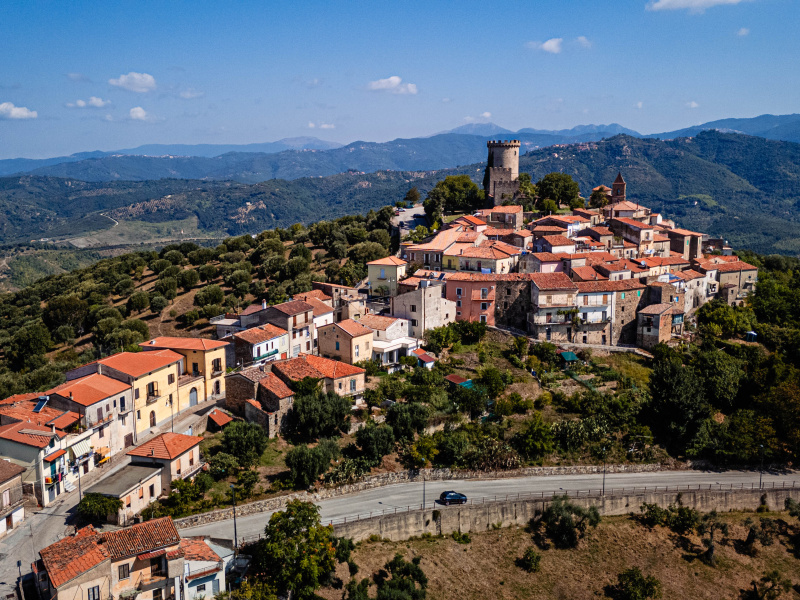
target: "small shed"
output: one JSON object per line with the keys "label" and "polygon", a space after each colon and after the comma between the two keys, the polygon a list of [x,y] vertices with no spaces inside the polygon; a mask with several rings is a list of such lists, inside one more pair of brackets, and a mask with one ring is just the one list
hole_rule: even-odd
{"label": "small shed", "polygon": [[568,351],[564,351],[559,353],[559,355],[563,363],[567,366],[571,365],[579,361],[578,357],[574,352]]}
{"label": "small shed", "polygon": [[215,408],[208,415],[208,419],[207,430],[212,432],[221,431],[223,427],[233,420],[230,415],[220,410]]}
{"label": "small shed", "polygon": [[461,376],[455,374],[451,374],[444,377],[444,378],[452,388],[458,387],[471,388],[473,387],[473,383],[471,379],[467,379]]}

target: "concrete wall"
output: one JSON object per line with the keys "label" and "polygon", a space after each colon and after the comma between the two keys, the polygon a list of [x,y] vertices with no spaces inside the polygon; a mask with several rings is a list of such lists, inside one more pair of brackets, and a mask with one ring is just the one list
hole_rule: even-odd
{"label": "concrete wall", "polygon": [[[525,526],[540,511],[544,511],[551,499],[529,499],[492,502],[483,504],[446,507],[436,506],[439,516],[438,521],[433,518],[433,504],[427,509],[373,517],[334,525],[335,534],[340,537],[348,537],[357,542],[375,535],[395,541],[401,541],[428,533],[434,535],[448,535],[454,532],[479,532],[491,530],[493,526]],[[786,498],[800,499],[800,488],[769,490],[739,490],[727,491],[705,490],[685,491],[681,494],[683,504],[703,512],[741,510],[753,510],[759,505],[762,494],[766,496],[767,505],[774,509],[782,509]],[[640,506],[646,502],[665,507],[676,502],[677,492],[654,492],[632,495],[581,497],[571,497],[570,501],[583,507],[596,506],[602,516],[622,515],[639,512]]]}

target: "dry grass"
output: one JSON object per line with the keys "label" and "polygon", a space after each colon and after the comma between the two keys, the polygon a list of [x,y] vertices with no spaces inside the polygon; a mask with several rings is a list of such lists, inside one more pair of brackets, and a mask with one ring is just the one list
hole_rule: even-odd
{"label": "dry grass", "polygon": [[[749,587],[752,580],[760,578],[765,571],[777,569],[796,584],[800,581],[800,561],[792,554],[793,546],[787,535],[771,546],[761,549],[755,558],[737,552],[733,540],[743,540],[746,533],[742,523],[748,514],[736,513],[725,516],[731,522],[730,541],[717,546],[718,567],[712,568],[695,557],[701,549],[700,539],[693,536],[684,541],[662,527],[650,531],[627,517],[608,517],[574,550],[542,549],[541,572],[530,574],[516,566],[515,561],[531,543],[531,535],[520,528],[501,529],[472,535],[472,544],[462,545],[449,538],[411,540],[403,543],[366,542],[359,545],[354,555],[359,568],[358,579],[374,574],[398,551],[408,559],[415,556],[422,557],[421,564],[429,580],[428,597],[432,599],[484,600],[488,598],[519,599],[583,599],[605,597],[604,587],[616,582],[617,573],[635,566],[662,581],[664,599],[703,599],[738,598],[741,590]],[[342,598],[342,590],[326,589],[320,592],[325,599]],[[347,569],[340,565],[337,575],[348,581]],[[781,598],[800,598],[800,594],[793,590]],[[786,514],[769,516],[786,519]]]}

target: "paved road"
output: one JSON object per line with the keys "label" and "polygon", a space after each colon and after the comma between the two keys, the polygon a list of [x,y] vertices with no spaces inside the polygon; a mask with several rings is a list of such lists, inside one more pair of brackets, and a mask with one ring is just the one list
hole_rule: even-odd
{"label": "paved road", "polygon": [[393,225],[400,227],[400,234],[401,238],[408,234],[410,230],[415,228],[418,225],[427,225],[424,209],[421,203],[420,204],[412,208],[405,209],[399,216],[394,216],[392,220]]}
{"label": "paved road", "polygon": [[[548,492],[600,490],[603,483],[603,474],[593,475],[559,476],[545,476],[491,480],[459,480],[430,482],[425,485],[425,499],[428,506],[445,490],[454,490],[467,494],[470,498],[491,497],[503,498],[507,495]],[[382,487],[355,494],[318,502],[323,522],[361,515],[373,514],[414,505],[418,508],[423,500],[423,483],[415,482]],[[652,473],[620,474],[607,474],[605,483],[606,494],[615,488],[640,488],[658,486],[736,485],[758,486],[759,472],[733,471],[721,473],[694,471],[664,471]],[[182,536],[203,535],[233,539],[233,522],[228,520],[181,530]],[[237,519],[238,538],[249,537],[262,533],[271,513],[262,513]],[[764,486],[789,484],[793,481],[800,486],[800,473],[785,475],[764,473]]]}

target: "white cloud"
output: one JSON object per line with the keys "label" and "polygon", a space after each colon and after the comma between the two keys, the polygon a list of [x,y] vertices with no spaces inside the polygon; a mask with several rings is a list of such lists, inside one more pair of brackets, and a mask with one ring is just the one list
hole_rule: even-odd
{"label": "white cloud", "polygon": [[482,113],[481,113],[480,117],[485,119],[489,119],[492,117],[492,113],[487,111]]}
{"label": "white cloud", "polygon": [[66,77],[72,81],[79,82],[91,82],[90,78],[84,74],[77,72],[69,72],[71,73],[66,73]]}
{"label": "white cloud", "polygon": [[743,37],[749,35],[750,31],[748,28],[743,27],[738,30],[737,35],[741,37]]}
{"label": "white cloud", "polygon": [[452,101],[451,98],[447,97],[441,99],[442,103],[450,103]]}
{"label": "white cloud", "polygon": [[129,112],[129,116],[131,120],[147,121],[152,120],[150,114],[145,111],[142,107],[136,106],[138,107],[131,108]]}
{"label": "white cloud", "polygon": [[180,92],[180,97],[184,99],[194,99],[203,97],[205,94],[204,92],[197,90],[193,88],[188,88]]}
{"label": "white cloud", "polygon": [[563,38],[552,38],[543,42],[532,41],[525,44],[526,47],[532,49],[541,50],[549,53],[556,54],[560,53],[562,49]]}
{"label": "white cloud", "polygon": [[109,122],[113,121],[113,118],[111,114],[107,114],[104,116],[104,120]]}
{"label": "white cloud", "polygon": [[592,43],[587,37],[583,36],[580,36],[576,38],[577,43],[584,48],[591,48],[592,44]]}
{"label": "white cloud", "polygon": [[323,123],[319,125],[320,129],[329,129],[327,130],[335,129],[335,125],[333,124]]}
{"label": "white cloud", "polygon": [[410,83],[402,83],[402,78],[398,76],[392,76],[387,78],[374,81],[368,83],[367,89],[373,91],[386,91],[395,94],[403,94],[414,95],[418,93],[418,90],[416,84]]}
{"label": "white cloud", "polygon": [[107,106],[112,103],[108,100],[104,100],[98,97],[92,96],[87,101],[80,99],[73,103],[67,103],[67,107],[74,108],[84,108],[88,107],[97,108],[102,108]]}
{"label": "white cloud", "polygon": [[156,81],[152,75],[145,73],[130,72],[122,75],[116,79],[109,79],[108,84],[125,89],[129,91],[140,93],[145,93],[154,90],[156,86]]}
{"label": "white cloud", "polygon": [[476,117],[472,116],[468,116],[463,119],[467,123],[482,123],[487,122],[492,116],[492,112],[486,111]]}
{"label": "white cloud", "polygon": [[664,10],[686,10],[696,13],[700,13],[707,9],[720,5],[734,5],[738,4],[743,0],[651,0],[645,7],[649,10],[655,11]]}
{"label": "white cloud", "polygon": [[637,103],[636,101],[635,107],[638,109],[642,109],[643,107],[643,103],[642,101],[638,101]]}
{"label": "white cloud", "polygon": [[308,128],[313,129],[317,126],[316,125],[314,122],[309,121],[308,124]]}
{"label": "white cloud", "polygon": [[32,111],[25,107],[19,107],[10,102],[0,103],[0,119],[34,119],[38,117],[37,111]]}
{"label": "white cloud", "polygon": [[686,102],[686,106],[691,109],[695,109],[699,107],[699,104],[695,101],[691,101],[687,103]]}

